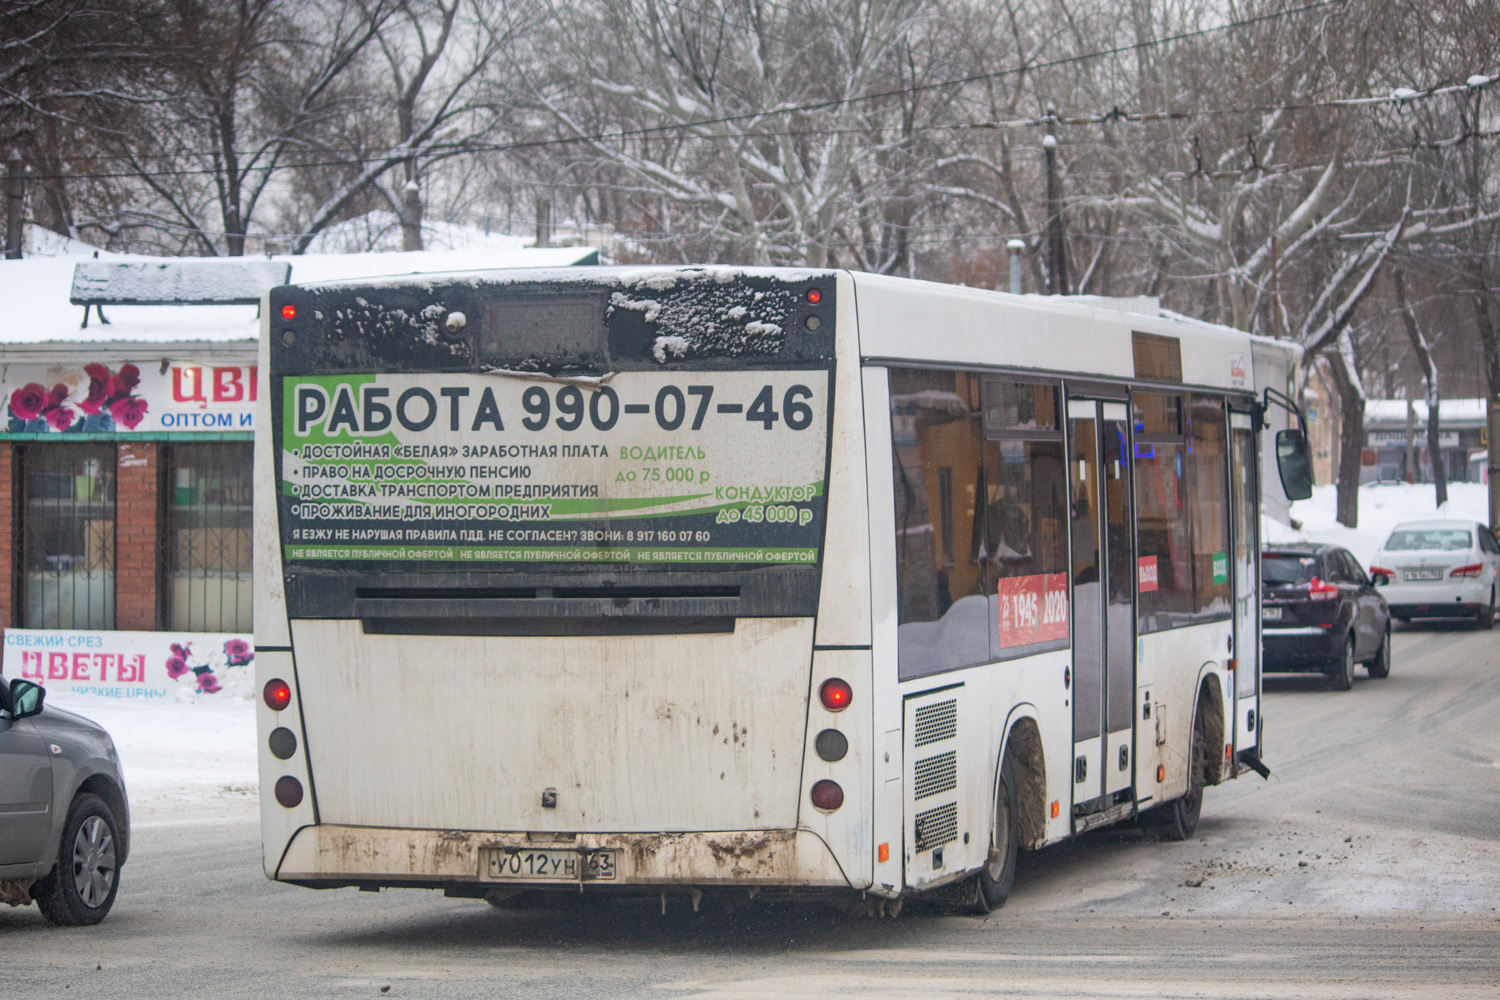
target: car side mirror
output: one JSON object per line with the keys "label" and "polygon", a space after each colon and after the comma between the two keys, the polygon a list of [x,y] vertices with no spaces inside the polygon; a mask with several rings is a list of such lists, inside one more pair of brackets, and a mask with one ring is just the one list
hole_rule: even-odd
{"label": "car side mirror", "polygon": [[1289,499],[1295,501],[1308,499],[1312,494],[1312,474],[1306,438],[1301,430],[1289,429],[1278,432],[1275,439],[1278,469],[1284,492]]}
{"label": "car side mirror", "polygon": [[22,719],[40,714],[45,700],[45,689],[36,683],[18,678],[11,681],[10,688],[13,718]]}
{"label": "car side mirror", "polygon": [[1391,581],[1390,575],[1380,572],[1371,573],[1373,584],[1378,587],[1388,585]]}

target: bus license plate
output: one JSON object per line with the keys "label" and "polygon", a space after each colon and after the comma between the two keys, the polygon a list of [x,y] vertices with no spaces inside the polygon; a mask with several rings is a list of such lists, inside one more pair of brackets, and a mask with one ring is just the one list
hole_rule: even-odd
{"label": "bus license plate", "polygon": [[490,849],[485,852],[484,876],[489,879],[506,880],[516,879],[558,881],[579,881],[582,862],[582,880],[613,880],[615,876],[615,850],[601,850],[582,855],[570,850],[524,849],[509,851],[498,849]]}
{"label": "bus license plate", "polygon": [[1403,571],[1403,579],[1407,581],[1434,581],[1443,579],[1443,569],[1409,569]]}
{"label": "bus license plate", "polygon": [[1262,614],[1263,620],[1280,620],[1282,617],[1282,609],[1279,607],[1263,607]]}

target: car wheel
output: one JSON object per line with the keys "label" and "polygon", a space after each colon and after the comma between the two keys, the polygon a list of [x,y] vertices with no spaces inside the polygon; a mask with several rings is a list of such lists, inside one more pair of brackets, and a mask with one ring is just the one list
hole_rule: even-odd
{"label": "car wheel", "polygon": [[1190,838],[1196,830],[1201,814],[1207,759],[1205,725],[1201,711],[1195,720],[1189,757],[1189,788],[1185,795],[1162,808],[1166,836],[1169,840],[1184,841]]}
{"label": "car wheel", "polygon": [[115,820],[107,804],[97,796],[85,793],[75,798],[64,826],[57,864],[53,871],[35,887],[33,894],[44,917],[56,926],[76,926],[97,924],[109,912],[118,890],[118,832]]}
{"label": "car wheel", "polygon": [[1392,656],[1391,649],[1391,629],[1388,623],[1381,643],[1374,658],[1367,665],[1368,675],[1372,678],[1385,678],[1389,676]]}
{"label": "car wheel", "polygon": [[978,875],[978,891],[974,909],[981,914],[986,914],[1004,905],[1013,887],[1017,865],[1019,834],[1019,815],[1017,786],[1010,754],[1007,752],[1002,761],[999,787],[997,791],[990,852],[986,863]]}
{"label": "car wheel", "polygon": [[1476,623],[1478,628],[1486,630],[1493,629],[1496,599],[1496,591],[1492,584],[1488,605],[1481,606],[1476,616]]}
{"label": "car wheel", "polygon": [[1354,639],[1352,634],[1344,645],[1342,657],[1331,667],[1328,676],[1330,690],[1346,691],[1352,688],[1355,662],[1355,650]]}

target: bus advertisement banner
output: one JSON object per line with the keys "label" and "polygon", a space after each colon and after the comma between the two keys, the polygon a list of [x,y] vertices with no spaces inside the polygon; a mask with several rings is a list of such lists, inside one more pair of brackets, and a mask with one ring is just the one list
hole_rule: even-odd
{"label": "bus advertisement banner", "polygon": [[290,561],[342,562],[737,564],[813,565],[818,561],[823,532],[831,376],[826,369],[789,371],[629,372],[598,380],[545,380],[509,374],[285,376],[280,384],[279,479],[284,555]]}

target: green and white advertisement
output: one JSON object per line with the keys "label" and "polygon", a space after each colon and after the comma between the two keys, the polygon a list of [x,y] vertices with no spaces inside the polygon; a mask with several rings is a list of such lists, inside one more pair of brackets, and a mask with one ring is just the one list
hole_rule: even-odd
{"label": "green and white advertisement", "polygon": [[628,372],[595,382],[570,383],[505,374],[288,376],[283,379],[279,439],[281,521],[285,558],[292,562],[586,563],[811,565],[817,562],[823,531],[829,424],[830,374],[825,370],[786,371]]}

